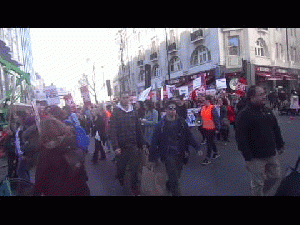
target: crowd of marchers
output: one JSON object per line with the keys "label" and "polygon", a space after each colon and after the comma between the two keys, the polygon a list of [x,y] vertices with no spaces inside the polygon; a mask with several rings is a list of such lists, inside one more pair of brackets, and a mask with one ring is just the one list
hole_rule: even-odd
{"label": "crowd of marchers", "polygon": [[[86,108],[80,112],[72,112],[71,108],[67,106],[62,109],[57,106],[38,107],[40,123],[36,123],[36,119],[33,113],[25,112],[12,114],[16,123],[12,123],[2,131],[5,135],[1,137],[1,156],[7,158],[8,164],[8,176],[12,178],[18,177],[30,182],[32,168],[36,166],[35,181],[32,191],[32,195],[50,195],[67,196],[90,195],[90,191],[87,184],[88,176],[85,167],[86,163],[96,164],[105,159],[108,151],[114,153],[114,159],[116,170],[116,178],[122,186],[129,184],[131,195],[142,195],[143,167],[155,168],[163,164],[166,174],[164,184],[167,195],[177,196],[181,195],[179,182],[183,168],[189,161],[190,149],[194,149],[200,156],[206,151],[205,157],[201,164],[205,167],[221,156],[214,139],[222,140],[225,146],[229,139],[229,131],[234,129],[237,146],[244,158],[246,167],[249,172],[251,180],[250,186],[252,195],[265,195],[281,179],[278,155],[284,153],[284,143],[278,123],[271,108],[266,107],[267,101],[267,94],[264,89],[258,86],[250,86],[245,96],[238,101],[234,99],[229,100],[226,95],[210,96],[199,97],[197,102],[192,102],[194,108],[200,108],[199,112],[195,114],[202,140],[196,140],[187,123],[187,104],[192,105],[179,96],[174,97],[163,102],[162,107],[155,107],[154,103],[148,100],[134,104],[130,103],[130,96],[128,92],[121,93],[120,101],[115,104],[103,105],[92,108]],[[94,151],[90,159],[84,141],[88,134],[96,141]]]}

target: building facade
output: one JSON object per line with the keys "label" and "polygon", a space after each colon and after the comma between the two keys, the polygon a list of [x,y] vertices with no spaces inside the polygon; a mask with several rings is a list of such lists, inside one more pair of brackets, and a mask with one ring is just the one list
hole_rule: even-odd
{"label": "building facade", "polygon": [[[299,28],[151,28],[143,29],[127,28],[122,30],[122,54],[123,66],[120,66],[118,75],[115,77],[113,85],[115,90],[124,90],[131,91],[133,95],[137,95],[147,87],[151,85],[152,89],[157,90],[161,88],[164,84],[174,84],[179,85],[190,82],[197,77],[204,75],[207,89],[216,89],[215,80],[221,78],[226,78],[228,92],[234,91],[234,85],[239,78],[245,77],[249,86],[255,84],[259,84],[265,87],[269,91],[279,87],[284,89],[288,92],[299,88],[298,80],[300,65],[300,59],[299,55],[300,47],[300,37]],[[148,79],[147,73],[150,73],[150,80]],[[115,92],[114,95],[119,94]]]}
{"label": "building facade", "polygon": [[[31,44],[30,35],[30,28],[0,28],[0,56],[2,60],[0,66],[0,99],[3,99],[9,90],[16,86],[15,93],[19,93],[17,100],[19,102],[28,102],[33,95],[33,91],[30,84],[23,79],[18,79],[28,74],[31,82],[34,82],[35,78],[32,60]],[[8,71],[8,67],[10,67]]]}

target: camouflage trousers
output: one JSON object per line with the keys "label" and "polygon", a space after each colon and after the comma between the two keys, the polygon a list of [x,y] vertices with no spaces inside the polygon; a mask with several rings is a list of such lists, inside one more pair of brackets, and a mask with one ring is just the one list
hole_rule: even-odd
{"label": "camouflage trousers", "polygon": [[250,182],[251,194],[253,196],[263,196],[268,194],[268,193],[271,189],[276,184],[279,179],[280,181],[280,162],[279,164],[278,154],[276,154],[276,155],[269,158],[265,158],[261,159],[255,158],[250,161],[246,161],[246,167],[250,174],[251,184]]}

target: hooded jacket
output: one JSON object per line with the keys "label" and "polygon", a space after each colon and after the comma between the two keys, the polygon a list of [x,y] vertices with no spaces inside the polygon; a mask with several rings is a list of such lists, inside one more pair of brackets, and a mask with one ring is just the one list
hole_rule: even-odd
{"label": "hooded jacket", "polygon": [[272,110],[266,107],[261,108],[261,107],[253,105],[249,103],[238,115],[236,122],[236,139],[238,146],[239,151],[241,151],[246,162],[254,158],[268,158],[276,154],[276,148],[278,149],[282,148],[284,144],[279,126],[276,118],[272,112]]}

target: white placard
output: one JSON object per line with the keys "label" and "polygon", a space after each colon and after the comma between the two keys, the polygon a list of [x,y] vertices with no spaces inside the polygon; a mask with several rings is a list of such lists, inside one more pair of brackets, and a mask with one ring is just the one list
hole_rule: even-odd
{"label": "white placard", "polygon": [[227,78],[223,78],[221,79],[217,79],[216,82],[216,88],[219,89],[223,89],[227,88],[226,79]]}
{"label": "white placard", "polygon": [[44,90],[45,90],[46,97],[48,105],[59,105],[60,103],[60,96],[59,98],[58,93],[56,87],[57,86],[51,85],[53,86],[46,86]]}
{"label": "white placard", "polygon": [[185,94],[184,99],[184,100],[188,99],[189,95],[188,86],[183,86],[178,88],[179,92],[179,95]]}
{"label": "white placard", "polygon": [[198,77],[200,78],[195,78],[197,79],[193,80],[193,90],[197,89],[197,88],[201,87],[202,83],[201,82],[201,77]]}

